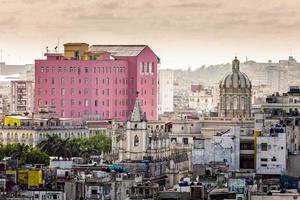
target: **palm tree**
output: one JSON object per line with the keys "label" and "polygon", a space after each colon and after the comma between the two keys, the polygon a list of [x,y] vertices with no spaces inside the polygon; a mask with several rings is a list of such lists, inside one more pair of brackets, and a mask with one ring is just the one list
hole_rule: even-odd
{"label": "palm tree", "polygon": [[55,147],[60,139],[57,135],[47,135],[47,139],[40,142],[37,146],[38,148],[46,153],[50,156],[54,156],[54,151]]}
{"label": "palm tree", "polygon": [[32,149],[33,148],[28,145],[17,143],[19,144],[16,144],[14,149],[11,154],[11,156],[13,159],[20,160],[24,154],[25,154],[32,150]]}
{"label": "palm tree", "polygon": [[68,140],[67,145],[72,157],[78,157],[80,154],[80,150],[81,140],[79,139],[71,139],[73,140]]}
{"label": "palm tree", "polygon": [[69,140],[70,139],[59,139],[55,145],[54,148],[54,155],[58,157],[58,160],[61,156],[64,159],[68,158],[70,159],[72,157],[70,149],[67,144],[68,144]]}

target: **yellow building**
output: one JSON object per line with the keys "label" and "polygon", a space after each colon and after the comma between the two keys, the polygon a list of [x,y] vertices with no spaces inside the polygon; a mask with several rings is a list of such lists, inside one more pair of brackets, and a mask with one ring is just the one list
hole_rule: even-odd
{"label": "yellow building", "polygon": [[5,116],[4,119],[4,126],[18,126],[16,127],[20,126],[29,125],[29,124],[31,120],[31,118],[22,116]]}
{"label": "yellow building", "polygon": [[64,57],[70,60],[103,60],[105,57],[105,52],[103,51],[90,51],[89,48],[89,44],[85,43],[68,43],[64,44]]}
{"label": "yellow building", "polygon": [[21,185],[26,186],[29,188],[39,188],[40,185],[43,184],[43,175],[42,170],[7,170],[6,173],[8,175],[16,175],[17,177],[17,184]]}
{"label": "yellow building", "polygon": [[83,43],[68,43],[64,44],[64,57],[69,59],[72,60],[88,60],[87,54],[89,49],[89,44]]}
{"label": "yellow building", "polygon": [[28,187],[31,188],[38,188],[42,183],[43,185],[43,175],[42,170],[29,170],[28,173]]}

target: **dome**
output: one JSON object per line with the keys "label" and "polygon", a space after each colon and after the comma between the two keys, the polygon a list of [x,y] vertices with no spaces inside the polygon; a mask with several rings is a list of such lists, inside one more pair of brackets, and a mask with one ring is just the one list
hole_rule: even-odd
{"label": "dome", "polygon": [[225,77],[220,83],[220,89],[222,88],[227,89],[231,88],[238,89],[251,89],[251,86],[252,88],[251,82],[246,74],[239,71],[239,62],[236,57],[235,59],[232,63],[232,72],[225,76]]}
{"label": "dome", "polygon": [[220,88],[251,88],[251,83],[247,75],[241,72],[237,73],[231,73],[226,76],[220,83]]}

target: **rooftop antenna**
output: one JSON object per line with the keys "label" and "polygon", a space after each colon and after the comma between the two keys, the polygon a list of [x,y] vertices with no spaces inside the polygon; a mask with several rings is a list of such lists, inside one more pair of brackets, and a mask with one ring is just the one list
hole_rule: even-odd
{"label": "rooftop antenna", "polygon": [[246,63],[248,60],[247,55],[246,57]]}
{"label": "rooftop antenna", "polygon": [[49,50],[48,46],[46,46],[46,47],[46,51],[48,54]]}
{"label": "rooftop antenna", "polygon": [[3,52],[1,47],[1,53],[0,51],[1,57],[1,61],[2,63]]}
{"label": "rooftop antenna", "polygon": [[54,50],[55,48],[55,52],[57,52],[58,46],[55,46]]}

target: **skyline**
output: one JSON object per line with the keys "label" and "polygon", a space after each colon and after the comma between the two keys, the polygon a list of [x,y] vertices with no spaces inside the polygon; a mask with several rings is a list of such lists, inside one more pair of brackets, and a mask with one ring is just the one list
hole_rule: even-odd
{"label": "skyline", "polygon": [[202,1],[162,1],[155,0],[151,2],[142,0],[137,2],[121,0],[117,1],[112,0],[103,2],[92,0],[85,2],[74,0],[72,4],[67,1],[52,1],[22,0],[15,2],[7,0],[2,0],[2,5],[0,9],[4,16],[0,21],[0,27],[2,31],[0,35],[0,47],[3,51],[3,61],[9,64],[28,64],[33,63],[35,59],[42,58],[47,45],[52,50],[56,45],[59,37],[61,51],[63,43],[72,42],[85,42],[91,44],[147,44],[160,55],[162,68],[195,68],[204,65],[229,63],[236,54],[243,63],[244,59],[266,62],[270,59],[274,62],[293,56],[297,59],[300,51],[300,43],[298,39],[300,19],[297,9],[300,3],[294,0],[290,1],[276,0],[271,2],[251,1],[251,3],[235,0],[231,1],[219,0],[212,2]]}

